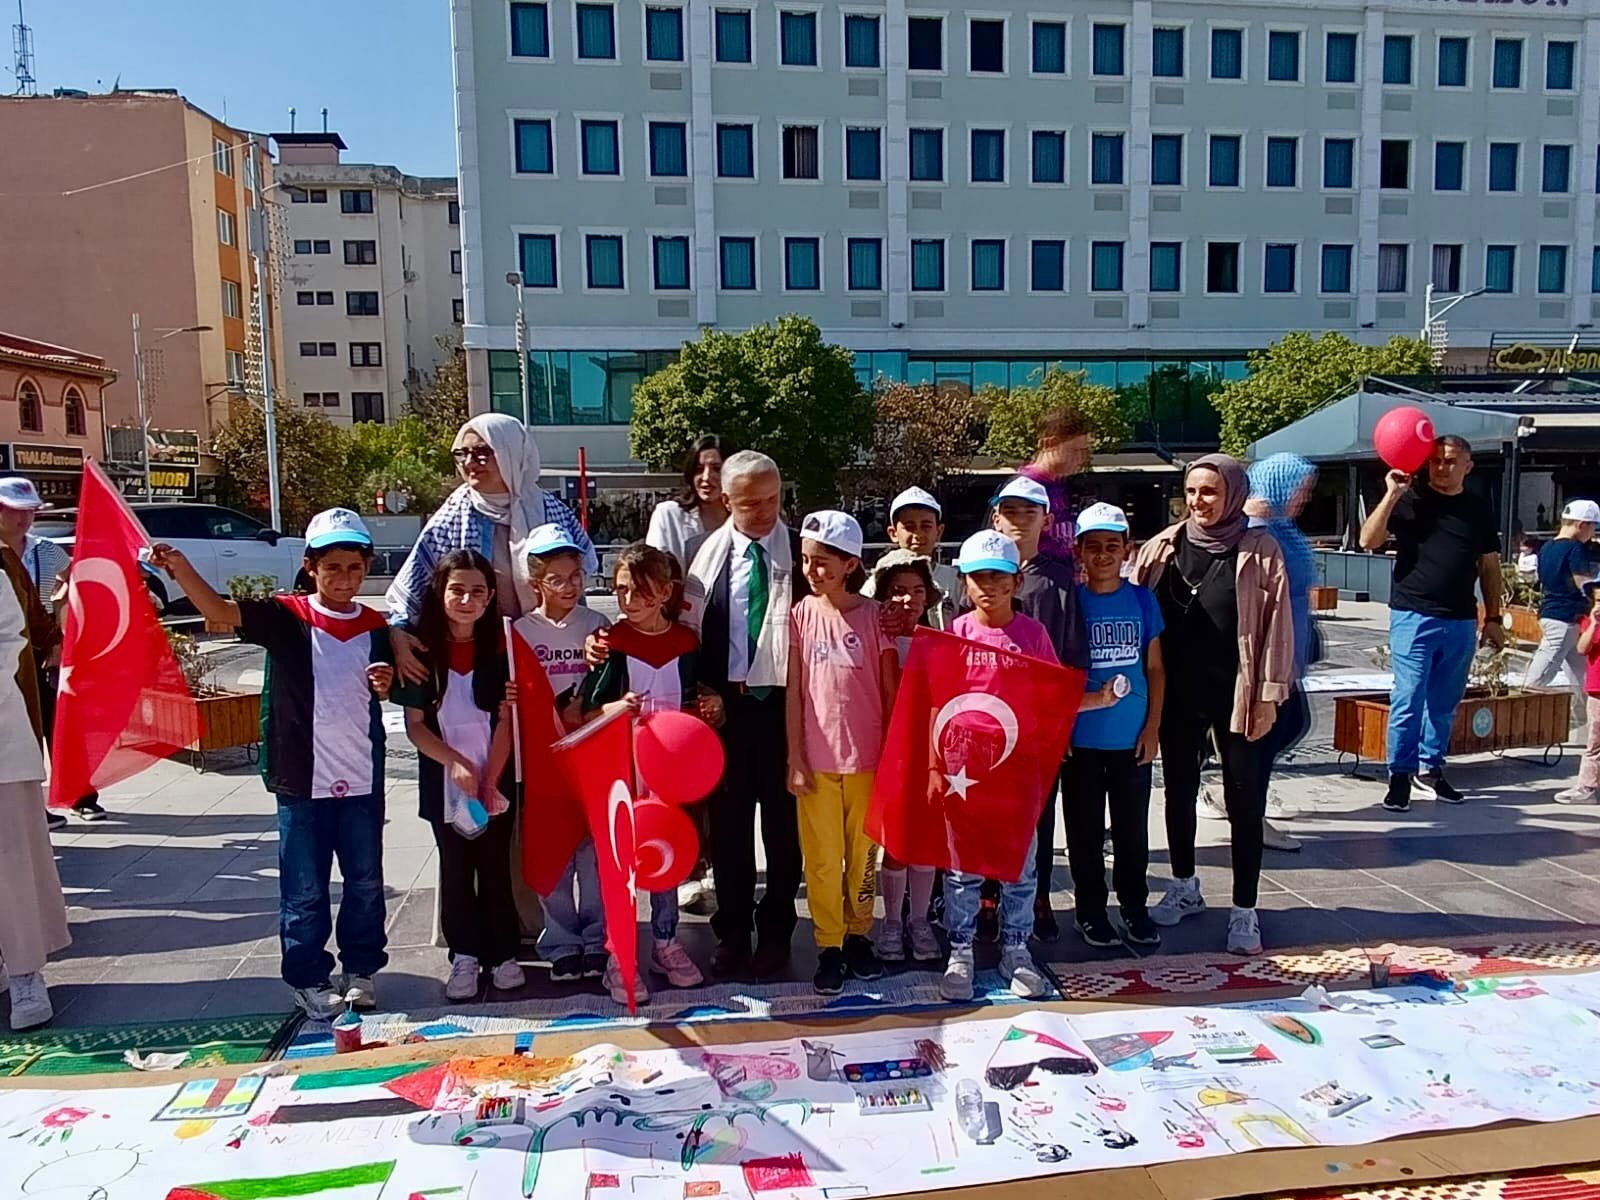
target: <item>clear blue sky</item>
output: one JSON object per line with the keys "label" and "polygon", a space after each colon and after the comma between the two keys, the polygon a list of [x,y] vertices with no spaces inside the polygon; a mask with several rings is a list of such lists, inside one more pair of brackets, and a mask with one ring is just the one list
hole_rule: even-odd
{"label": "clear blue sky", "polygon": [[[269,0],[248,4],[233,0],[23,0],[35,43],[35,74],[41,95],[59,86],[106,91],[120,75],[121,87],[173,87],[195,104],[241,128],[265,133],[288,129],[288,106],[296,106],[300,131],[320,129],[320,108],[329,107],[329,126],[347,142],[346,161],[387,163],[417,175],[455,175],[455,156],[448,0]],[[0,94],[14,90],[10,38],[6,35],[0,67]],[[0,32],[16,21],[16,0],[0,0]]]}

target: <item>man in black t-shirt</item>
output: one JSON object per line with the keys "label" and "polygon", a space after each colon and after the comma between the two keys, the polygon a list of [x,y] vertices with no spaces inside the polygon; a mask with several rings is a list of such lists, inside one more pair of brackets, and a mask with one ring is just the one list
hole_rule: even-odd
{"label": "man in black t-shirt", "polygon": [[1491,505],[1463,488],[1472,465],[1470,446],[1462,437],[1439,437],[1428,465],[1427,487],[1412,488],[1412,477],[1401,471],[1388,472],[1386,493],[1360,529],[1360,545],[1369,551],[1381,550],[1392,532],[1396,545],[1391,597],[1390,648],[1394,675],[1387,743],[1389,784],[1383,807],[1392,811],[1409,811],[1413,776],[1419,789],[1444,803],[1459,804],[1464,798],[1444,777],[1443,768],[1455,711],[1462,697],[1478,640],[1475,584],[1481,584],[1485,614],[1482,641],[1503,646],[1498,532]]}

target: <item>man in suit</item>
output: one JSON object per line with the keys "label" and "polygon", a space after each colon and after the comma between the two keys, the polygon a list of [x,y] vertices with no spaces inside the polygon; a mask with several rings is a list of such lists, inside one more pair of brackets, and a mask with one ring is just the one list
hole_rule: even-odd
{"label": "man in suit", "polygon": [[[727,717],[721,733],[728,755],[723,785],[708,799],[717,911],[711,923],[720,942],[709,964],[719,977],[737,976],[750,967],[757,977],[774,977],[787,967],[802,867],[795,798],[788,792],[785,704],[790,609],[809,590],[802,575],[798,535],[780,522],[781,478],[777,464],[764,454],[747,450],[730,456],[722,466],[723,499],[731,519],[707,538],[687,572],[685,620],[700,633],[699,676],[724,699]],[[758,814],[766,857],[766,892],[756,903],[755,824]],[[753,957],[751,950],[752,927],[759,938]]]}

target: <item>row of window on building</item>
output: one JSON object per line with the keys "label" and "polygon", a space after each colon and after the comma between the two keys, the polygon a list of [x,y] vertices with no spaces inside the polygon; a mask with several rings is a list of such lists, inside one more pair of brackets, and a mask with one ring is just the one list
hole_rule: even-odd
{"label": "row of window on building", "polygon": [[[623,178],[621,120],[576,116],[580,175],[614,179]],[[1009,128],[967,127],[967,183],[1007,185],[1012,179]],[[884,181],[884,126],[844,123],[842,179],[851,186]],[[718,179],[755,180],[758,175],[757,122],[731,121],[716,123],[715,169]],[[779,173],[783,181],[822,181],[821,125],[780,122]],[[1070,182],[1070,130],[1031,128],[1027,132],[1028,184],[1065,186]],[[1311,137],[1297,133],[1262,134],[1261,186],[1292,191],[1303,186],[1303,152]],[[647,119],[649,178],[686,179],[689,173],[688,122]],[[554,177],[556,170],[553,118],[530,117],[513,119],[515,165],[518,174]],[[1244,190],[1248,182],[1246,134],[1206,133],[1206,188]],[[1129,136],[1126,130],[1088,130],[1087,135],[1090,186],[1125,186],[1129,177]],[[909,129],[909,182],[932,184],[947,183],[947,129],[941,126]],[[1188,187],[1188,131],[1152,132],[1149,151],[1150,181],[1153,187]],[[1358,138],[1342,135],[1321,135],[1320,186],[1325,190],[1353,190],[1358,185]],[[1484,189],[1492,194],[1523,191],[1524,144],[1515,140],[1489,140],[1484,153]],[[1469,142],[1462,139],[1434,138],[1433,191],[1458,193],[1470,190]],[[1571,143],[1543,142],[1539,149],[1539,192],[1550,196],[1572,191],[1577,148]],[[1378,186],[1384,190],[1412,190],[1415,138],[1381,138]],[[1595,190],[1600,193],[1600,158],[1597,154]],[[351,261],[352,242],[345,242],[346,263]]]}
{"label": "row of window on building", "polygon": [[[26,433],[44,433],[44,404],[42,392],[32,379],[22,379],[16,388],[17,422],[19,430]],[[88,436],[87,409],[83,395],[77,387],[69,384],[63,393],[64,427],[67,435],[81,437]]]}
{"label": "row of window on building", "polygon": [[[966,18],[965,70],[972,75],[1006,76],[1013,70],[1008,17],[985,14]],[[616,4],[576,3],[573,7],[573,49],[577,62],[619,61]],[[780,10],[777,15],[777,65],[797,69],[821,69],[825,66],[815,9]],[[1035,76],[1067,76],[1070,72],[1070,20],[1032,15],[1028,19],[1028,71]],[[868,13],[842,12],[838,62],[847,70],[882,70],[885,57],[881,16]],[[713,11],[713,58],[723,65],[757,65],[752,8],[720,6]],[[1207,80],[1240,83],[1248,78],[1248,25],[1208,22]],[[510,52],[514,59],[553,60],[549,4],[514,2],[509,5]],[[644,6],[644,61],[658,64],[685,60],[684,9],[681,5]],[[907,61],[910,72],[945,73],[949,70],[946,17],[920,14],[907,18]],[[1089,71],[1096,78],[1127,78],[1130,66],[1128,22],[1097,19],[1090,22]],[[1267,82],[1293,84],[1305,82],[1305,31],[1267,26],[1261,71]],[[1324,84],[1355,86],[1361,81],[1361,35],[1355,30],[1326,30],[1322,42],[1321,77]],[[1435,36],[1431,76],[1438,88],[1459,89],[1471,87],[1474,38],[1461,33]],[[1496,33],[1489,38],[1490,88],[1519,92],[1527,87],[1527,36]],[[1387,87],[1415,87],[1423,74],[1417,33],[1396,31],[1382,36],[1381,81]],[[1152,77],[1187,81],[1190,77],[1189,27],[1159,24],[1153,29],[1149,68]],[[1576,85],[1577,42],[1570,38],[1545,38],[1542,84],[1547,92],[1572,92]]]}
{"label": "row of window on building", "polygon": [[[371,422],[380,423],[384,421],[385,407],[385,397],[383,392],[354,391],[350,393],[352,421],[356,423]],[[303,406],[309,408],[339,408],[341,401],[340,392],[304,392],[302,396]]]}
{"label": "row of window on building", "polygon": [[[341,213],[354,215],[371,214],[374,210],[374,192],[370,189],[339,189]],[[293,204],[328,204],[329,189],[294,185],[285,187]],[[453,226],[460,225],[460,209],[458,200],[449,200],[447,209],[448,223]]]}
{"label": "row of window on building", "polygon": [[[377,316],[379,300],[377,292],[346,292],[346,316]],[[296,292],[296,304],[300,307],[332,307],[335,303],[334,291],[300,290]],[[452,321],[460,325],[464,320],[463,299],[457,298],[452,301]]]}
{"label": "row of window on building", "polygon": [[[370,239],[344,239],[343,244],[343,260],[346,265],[376,265],[378,261],[377,241]],[[293,243],[294,254],[304,256],[322,256],[331,254],[331,239],[295,239]],[[454,249],[450,251],[450,274],[459,275],[462,271],[461,250]]]}
{"label": "row of window on building", "polygon": [[[383,365],[382,354],[382,342],[349,342],[348,347],[348,362],[351,367],[379,367]],[[299,356],[303,358],[338,357],[338,343],[332,342],[301,341],[298,345]]]}
{"label": "row of window on building", "polygon": [[[583,233],[583,288],[589,292],[624,291],[629,287],[625,233]],[[973,293],[1006,293],[1012,290],[1009,237],[966,239],[966,289]],[[731,292],[761,291],[760,239],[752,235],[726,235],[718,238],[718,288]],[[822,235],[782,236],[782,291],[816,293],[825,289]],[[1069,292],[1069,238],[1036,237],[1027,240],[1026,291],[1044,294]],[[665,292],[691,289],[691,248],[688,234],[651,234],[650,243],[650,290]],[[1204,293],[1235,296],[1245,291],[1244,240],[1208,239],[1203,242]],[[881,292],[884,288],[884,240],[880,237],[844,237],[843,278],[847,292]],[[1293,295],[1304,291],[1299,241],[1262,241],[1259,290],[1265,295]],[[551,290],[562,287],[558,232],[519,234],[520,261],[524,287]],[[910,239],[911,291],[928,293],[950,292],[950,237],[929,237]],[[1088,242],[1086,290],[1099,293],[1128,291],[1126,241],[1096,239]],[[1349,295],[1356,290],[1354,243],[1322,242],[1318,252],[1316,291],[1323,295]],[[1157,294],[1187,291],[1186,242],[1157,240],[1150,242],[1148,290]],[[1484,246],[1482,285],[1489,293],[1517,294],[1520,246],[1508,243]],[[1546,296],[1569,292],[1570,246],[1548,243],[1535,247],[1535,291]],[[1379,244],[1376,291],[1401,295],[1411,290],[1410,243]],[[1431,278],[1436,287],[1456,292],[1462,287],[1465,243],[1434,243]],[[1600,249],[1595,248],[1590,289],[1600,294]]]}

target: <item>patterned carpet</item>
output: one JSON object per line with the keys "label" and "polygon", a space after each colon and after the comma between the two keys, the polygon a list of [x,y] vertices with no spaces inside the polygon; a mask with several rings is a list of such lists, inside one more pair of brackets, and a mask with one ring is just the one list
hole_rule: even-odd
{"label": "patterned carpet", "polygon": [[1446,1180],[1415,1184],[1396,1183],[1363,1190],[1306,1192],[1297,1194],[1296,1200],[1600,1200],[1600,1164],[1554,1169],[1546,1168],[1528,1172]]}

